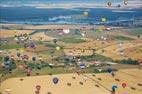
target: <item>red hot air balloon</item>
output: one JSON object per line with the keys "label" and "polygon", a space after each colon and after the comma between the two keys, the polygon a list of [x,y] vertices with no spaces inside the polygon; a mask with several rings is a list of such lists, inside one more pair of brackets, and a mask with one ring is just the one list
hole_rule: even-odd
{"label": "red hot air balloon", "polygon": [[140,59],[139,62],[140,65],[142,65],[142,59]]}
{"label": "red hot air balloon", "polygon": [[122,83],[122,87],[124,88],[128,85],[126,83]]}

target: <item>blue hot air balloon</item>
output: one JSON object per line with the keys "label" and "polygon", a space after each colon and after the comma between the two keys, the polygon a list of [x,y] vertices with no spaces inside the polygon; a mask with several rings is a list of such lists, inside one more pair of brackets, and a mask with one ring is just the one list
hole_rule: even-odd
{"label": "blue hot air balloon", "polygon": [[107,70],[110,74],[112,72],[112,68],[108,68]]}
{"label": "blue hot air balloon", "polygon": [[112,91],[114,91],[118,88],[117,85],[113,85],[112,87]]}

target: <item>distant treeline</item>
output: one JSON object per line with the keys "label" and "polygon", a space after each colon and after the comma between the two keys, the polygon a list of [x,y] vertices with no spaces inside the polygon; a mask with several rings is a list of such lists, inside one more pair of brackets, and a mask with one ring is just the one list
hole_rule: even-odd
{"label": "distant treeline", "polygon": [[117,61],[116,62],[123,64],[127,64],[138,65],[139,63],[139,61],[138,60],[134,60],[130,58],[129,59],[125,59]]}

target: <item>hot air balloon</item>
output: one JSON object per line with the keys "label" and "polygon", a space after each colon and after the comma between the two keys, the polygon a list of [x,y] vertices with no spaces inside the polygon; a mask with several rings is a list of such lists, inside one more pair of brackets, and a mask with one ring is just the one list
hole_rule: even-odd
{"label": "hot air balloon", "polygon": [[53,39],[53,42],[56,43],[57,43],[57,39]]}
{"label": "hot air balloon", "polygon": [[36,61],[36,57],[33,56],[32,59],[34,61]]}
{"label": "hot air balloon", "polygon": [[119,5],[118,3],[117,7],[121,7],[120,3]]}
{"label": "hot air balloon", "polygon": [[122,83],[122,87],[124,88],[128,85],[126,83]]}
{"label": "hot air balloon", "polygon": [[70,33],[70,29],[63,29],[63,33],[67,34]]}
{"label": "hot air balloon", "polygon": [[31,42],[30,47],[34,49],[36,48],[36,45],[33,43],[32,44]]}
{"label": "hot air balloon", "polygon": [[108,2],[107,5],[110,6],[112,5],[112,2]]}
{"label": "hot air balloon", "polygon": [[101,20],[102,22],[106,22],[107,20],[104,16]]}
{"label": "hot air balloon", "polygon": [[53,83],[56,84],[60,81],[59,80],[56,76],[54,79],[53,77]]}
{"label": "hot air balloon", "polygon": [[111,70],[113,69],[109,68],[107,69],[108,73],[111,73],[113,71]]}
{"label": "hot air balloon", "polygon": [[86,11],[84,12],[83,13],[84,16],[88,16],[88,12]]}
{"label": "hot air balloon", "polygon": [[99,32],[101,32],[106,28],[103,26],[99,26],[98,29]]}
{"label": "hot air balloon", "polygon": [[118,88],[117,85],[113,85],[112,88],[112,90],[114,93],[117,88]]}
{"label": "hot air balloon", "polygon": [[128,4],[128,0],[124,0],[124,5],[127,5]]}
{"label": "hot air balloon", "polygon": [[40,85],[36,85],[36,90],[38,90],[38,92],[41,88],[41,86]]}
{"label": "hot air balloon", "polygon": [[58,45],[56,48],[57,52],[58,51],[61,49]]}
{"label": "hot air balloon", "polygon": [[27,71],[27,76],[30,76],[32,71],[32,68],[28,68]]}
{"label": "hot air balloon", "polygon": [[40,94],[40,92],[41,91],[37,90],[36,89],[35,94]]}
{"label": "hot air balloon", "polygon": [[24,48],[20,48],[19,52],[20,50],[20,53],[22,53],[24,52]]}

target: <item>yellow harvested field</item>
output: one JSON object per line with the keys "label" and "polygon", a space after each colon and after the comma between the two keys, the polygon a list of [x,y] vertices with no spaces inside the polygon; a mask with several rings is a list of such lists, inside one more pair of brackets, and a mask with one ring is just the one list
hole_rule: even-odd
{"label": "yellow harvested field", "polygon": [[[74,74],[61,74],[49,76],[50,75],[44,76],[38,76],[26,77],[12,78],[5,80],[1,85],[1,90],[3,93],[6,89],[10,89],[12,94],[34,94],[36,85],[40,85],[41,87],[40,94],[47,94],[47,92],[51,92],[53,94],[95,94],[93,93],[102,94],[110,94],[111,88],[114,84],[115,85],[119,88],[116,89],[116,94],[141,94],[142,90],[141,86],[138,86],[137,84],[142,82],[142,76],[138,75],[142,73],[142,70],[138,69],[125,69],[123,70],[118,70],[120,71],[116,72],[116,76],[113,77],[108,73],[95,74],[95,76],[92,76],[92,74],[84,74],[80,75]],[[59,78],[59,82],[56,84],[54,84],[52,80],[55,77]],[[124,89],[122,86],[122,83],[126,83],[127,85]],[[119,79],[121,81],[116,81],[115,79]],[[80,82],[83,82],[83,85],[80,84]],[[67,83],[69,83],[72,85],[67,85]],[[73,77],[77,78],[75,79],[71,78]],[[23,80],[24,81],[19,80],[22,78]],[[98,80],[98,78],[101,78],[101,80]],[[134,90],[130,88],[135,88],[135,90]],[[95,86],[98,85],[99,87]]]}
{"label": "yellow harvested field", "polygon": [[[42,58],[42,60],[46,60],[49,59],[47,60],[51,59],[51,56],[49,56],[47,57],[46,55],[42,54],[38,54],[30,51],[30,52],[25,50],[25,48],[23,52],[20,52],[22,57],[24,55],[28,55],[29,59],[29,61],[31,61],[33,56],[35,56],[39,58],[37,59]],[[10,56],[14,56],[12,57],[17,60],[22,60],[21,56],[20,59],[18,56],[17,58],[17,52],[18,52],[20,51],[18,51],[15,49],[10,49],[12,50],[2,51],[4,52],[0,53],[0,56],[8,56],[6,55]]]}
{"label": "yellow harvested field", "polygon": [[95,26],[95,28],[99,26],[92,25],[91,27],[91,25],[87,26],[81,25],[25,25],[21,24],[23,25],[17,24],[0,24],[0,26],[3,26],[14,27],[26,29],[36,30],[43,29],[82,29],[84,26],[86,30],[87,29],[94,28]]}
{"label": "yellow harvested field", "polygon": [[[117,44],[113,45],[103,48],[103,50],[105,50],[104,54],[103,52],[102,54],[102,49],[101,49],[96,52],[96,53],[109,57],[113,58],[115,60],[126,59],[130,58],[134,59],[138,59],[142,58],[142,54],[141,54],[139,50],[138,52],[139,47],[141,47],[142,45],[142,43],[138,42],[140,43],[128,42],[130,43],[125,43],[120,46],[120,44]],[[122,53],[120,52],[123,51]]]}
{"label": "yellow harvested field", "polygon": [[48,36],[43,33],[45,32],[40,32],[42,33],[37,33],[31,36],[33,40],[37,41],[41,40],[39,41],[52,41],[54,38]]}
{"label": "yellow harvested field", "polygon": [[0,30],[0,38],[3,38],[14,37],[15,35],[28,34],[34,31],[32,30]]}
{"label": "yellow harvested field", "polygon": [[66,55],[71,55],[71,54],[75,56],[79,56],[92,55],[93,53],[93,49],[98,49],[103,48],[110,45],[116,44],[116,42],[114,41],[109,42],[111,41],[102,41],[98,40],[100,41],[97,40],[87,39],[87,42],[75,44],[66,45],[64,48],[64,51]]}

